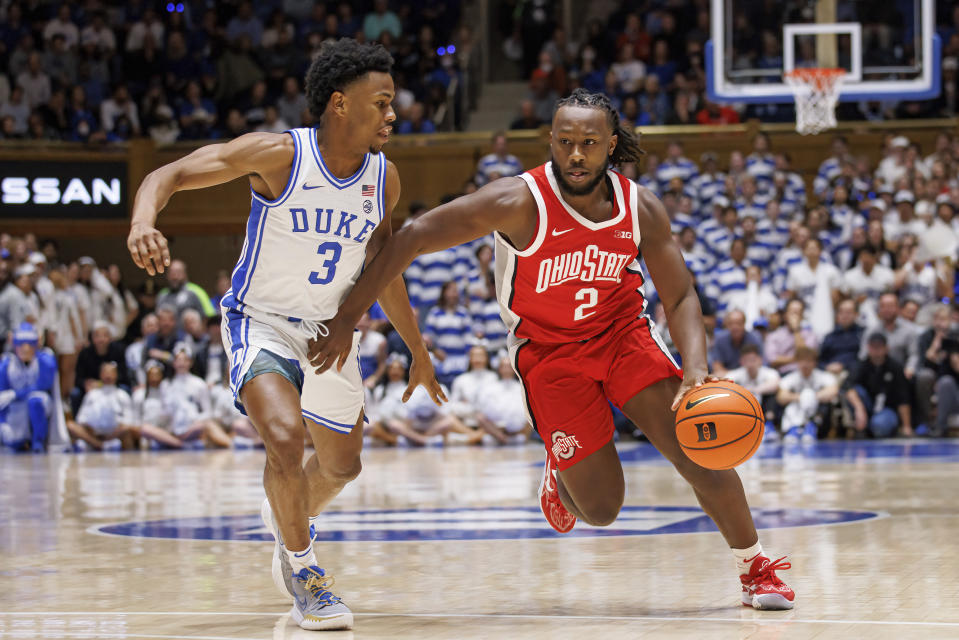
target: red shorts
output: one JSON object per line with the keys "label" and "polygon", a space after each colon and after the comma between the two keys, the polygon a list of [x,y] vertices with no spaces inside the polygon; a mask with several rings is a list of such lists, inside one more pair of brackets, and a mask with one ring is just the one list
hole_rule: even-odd
{"label": "red shorts", "polygon": [[526,392],[527,403],[534,425],[560,470],[570,467],[610,442],[614,427],[609,401],[620,408],[636,394],[655,383],[673,376],[681,378],[682,373],[657,337],[653,336],[648,318],[641,317],[621,322],[614,322],[607,331],[586,341],[554,345],[525,342],[514,352],[513,361]]}

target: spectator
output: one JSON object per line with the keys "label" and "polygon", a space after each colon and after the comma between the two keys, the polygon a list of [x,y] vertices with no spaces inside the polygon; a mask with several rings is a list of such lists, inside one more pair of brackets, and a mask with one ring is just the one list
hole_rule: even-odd
{"label": "spectator", "polygon": [[397,353],[391,353],[386,360],[385,377],[373,388],[370,412],[370,426],[368,432],[374,439],[390,445],[396,445],[401,437],[417,444],[425,444],[418,433],[412,432],[406,420],[407,408],[402,399],[408,385],[408,357]]}
{"label": "spectator", "polygon": [[840,298],[841,274],[836,267],[821,260],[823,245],[818,237],[810,237],[804,244],[804,260],[789,269],[786,281],[785,297],[798,296],[809,311],[808,316],[812,327],[817,336],[823,337],[833,330],[834,305]]}
{"label": "spectator", "polygon": [[212,101],[202,96],[201,88],[198,82],[192,81],[186,85],[185,96],[179,107],[179,122],[184,139],[207,139],[211,137],[212,130],[217,118],[216,107]]}
{"label": "spectator", "polygon": [[523,173],[523,166],[517,157],[509,153],[506,132],[498,131],[493,134],[491,153],[481,157],[478,163],[474,180],[479,187],[488,183],[492,174],[502,177],[511,177]]}
{"label": "spectator", "polygon": [[177,328],[177,319],[176,308],[169,304],[159,304],[156,309],[157,323],[157,332],[146,337],[145,348],[147,358],[158,360],[166,365],[168,373],[172,373],[173,349],[176,344],[184,340],[185,336]]}
{"label": "spectator", "polygon": [[763,282],[761,268],[755,264],[749,264],[745,270],[746,285],[744,289],[732,291],[729,297],[728,308],[738,309],[745,314],[745,323],[747,327],[752,327],[759,321],[772,315],[777,310],[778,302],[770,284]]}
{"label": "spectator", "polygon": [[357,325],[357,328],[361,334],[358,353],[361,377],[367,388],[372,389],[385,372],[387,352],[386,338],[383,334],[371,328],[370,313],[365,313]]}
{"label": "spectator", "polygon": [[36,270],[32,264],[27,263],[20,266],[15,270],[13,280],[5,287],[0,295],[0,339],[5,345],[10,334],[24,322],[35,323],[40,320],[39,300],[34,290],[33,277]]}
{"label": "spectator", "polygon": [[94,323],[91,333],[91,342],[79,352],[77,360],[75,387],[70,396],[75,416],[83,395],[100,384],[100,366],[105,362],[116,362],[118,384],[125,387],[129,385],[130,379],[126,365],[124,346],[113,339],[113,330],[110,324],[103,320],[99,320]]}
{"label": "spectator", "polygon": [[468,352],[472,337],[472,321],[469,315],[460,305],[459,285],[454,279],[443,284],[437,305],[429,312],[425,320],[423,333],[433,346],[433,354],[438,362],[436,367],[438,380],[447,386],[452,383],[453,379],[467,370],[468,364]]}
{"label": "spectator", "polygon": [[9,130],[4,129],[3,134],[5,138],[10,138],[24,135],[27,131],[28,120],[31,110],[24,95],[24,91],[21,86],[15,85],[12,89],[8,100],[0,105],[0,118],[5,120],[10,118]]}
{"label": "spectator", "polygon": [[434,133],[436,129],[432,121],[425,117],[425,108],[422,102],[414,102],[410,109],[409,118],[400,123],[397,129],[397,133],[401,134],[424,133]]}
{"label": "spectator", "polygon": [[948,435],[950,423],[959,415],[959,335],[953,334],[945,341],[948,355],[943,361],[940,371],[940,376],[936,382],[935,391],[938,402],[936,423],[931,433],[934,437],[943,437]]}
{"label": "spectator", "polygon": [[678,140],[671,140],[667,146],[667,154],[665,159],[659,163],[656,173],[656,177],[661,191],[666,191],[669,183],[674,178],[679,177],[684,184],[688,184],[697,177],[699,172],[697,166],[690,160],[683,155],[683,144]]}
{"label": "spectator", "polygon": [[140,129],[140,121],[137,106],[130,97],[127,87],[122,83],[115,86],[112,96],[101,103],[100,122],[104,130],[109,133],[115,131],[122,116],[128,122],[133,135],[139,135]]}
{"label": "spectator", "polygon": [[152,8],[147,7],[144,12],[141,20],[137,21],[131,26],[127,34],[126,44],[125,49],[128,54],[141,50],[147,37],[151,37],[154,43],[161,43],[165,42],[165,29],[163,23],[158,20],[155,12]]}
{"label": "spectator", "polygon": [[761,339],[755,332],[746,330],[746,320],[745,315],[741,310],[735,309],[726,314],[723,323],[725,328],[717,332],[710,353],[710,359],[713,372],[717,375],[721,376],[740,366],[743,349],[749,345],[761,347]]}
{"label": "spectator", "polygon": [[69,49],[63,34],[56,34],[43,58],[43,70],[50,80],[58,87],[67,87],[76,83],[78,62],[75,53]]}
{"label": "spectator", "polygon": [[940,304],[933,310],[931,326],[919,335],[917,348],[921,364],[916,376],[917,420],[917,432],[925,431],[921,427],[930,425],[932,414],[933,398],[937,382],[943,371],[948,365],[946,361],[949,356],[948,348],[951,344],[952,312],[948,305]]}
{"label": "spectator", "polygon": [[[914,324],[900,317],[900,305],[898,297],[895,293],[883,293],[880,297],[878,305],[877,322],[867,327],[866,334],[872,334],[878,332],[883,334],[887,342],[886,348],[892,358],[903,367],[906,378],[911,380],[919,365],[918,336],[918,329]],[[861,344],[860,359],[867,355],[867,343]]]}
{"label": "spectator", "polygon": [[280,117],[276,107],[272,105],[268,105],[264,112],[265,116],[264,120],[256,129],[256,131],[272,133],[281,133],[289,129],[290,125]]}
{"label": "spectator", "polygon": [[878,258],[876,248],[867,243],[860,248],[856,266],[843,274],[842,285],[843,292],[847,295],[851,296],[859,310],[860,316],[874,322],[879,298],[881,294],[888,291],[893,287],[895,276],[892,270],[878,263]]}
{"label": "spectator", "polygon": [[94,13],[90,24],[83,29],[80,35],[80,43],[85,48],[91,48],[93,52],[109,55],[117,49],[115,34],[107,25],[103,11],[98,11]]}
{"label": "spectator", "polygon": [[82,86],[76,85],[70,91],[70,102],[67,110],[69,122],[69,130],[65,138],[75,141],[87,141],[93,139],[94,135],[98,133],[99,127],[96,115],[87,103],[85,91]]}
{"label": "spectator", "polygon": [[57,365],[55,355],[48,349],[39,349],[39,335],[33,325],[27,321],[19,324],[12,337],[13,353],[7,353],[0,360],[0,445],[19,451],[28,448],[36,454],[46,451],[46,442],[51,414],[57,404],[53,395],[57,377]]}
{"label": "spectator", "polygon": [[782,428],[785,434],[784,441],[788,443],[795,443],[801,438],[804,443],[815,443],[821,426],[829,426],[825,422],[830,406],[838,397],[839,385],[832,374],[816,368],[817,354],[815,349],[808,347],[798,347],[795,356],[797,368],[782,378],[777,395],[777,402],[784,407],[782,418]]}
{"label": "spectator", "polygon": [[816,335],[808,325],[803,322],[805,306],[801,299],[793,298],[787,302],[783,315],[783,322],[781,326],[768,334],[765,340],[764,353],[766,361],[782,374],[790,373],[797,368],[796,354],[799,348],[803,347],[818,348],[818,340]]}
{"label": "spectator", "polygon": [[204,289],[198,285],[189,281],[186,264],[181,260],[174,259],[166,271],[168,286],[159,292],[157,300],[157,306],[172,305],[178,317],[184,309],[189,308],[195,309],[206,317],[212,317],[217,313]]}
{"label": "spectator", "polygon": [[834,330],[825,336],[819,354],[819,366],[835,376],[845,376],[855,369],[864,331],[863,327],[856,323],[857,315],[857,309],[855,300],[845,298],[837,304],[836,323]]}
{"label": "spectator", "polygon": [[183,326],[184,339],[183,343],[188,347],[193,360],[193,366],[190,372],[200,378],[206,378],[210,343],[206,319],[196,309],[188,308],[183,310],[180,319]]}
{"label": "spectator", "polygon": [[854,412],[855,436],[860,438],[865,436],[867,427],[874,437],[883,438],[893,436],[898,427],[905,436],[913,436],[908,385],[901,365],[890,356],[886,334],[878,331],[869,334],[866,341],[867,356],[861,359],[857,371],[850,379],[850,387],[845,395]]}
{"label": "spectator", "polygon": [[249,90],[258,82],[264,79],[263,71],[253,54],[250,37],[243,32],[231,44],[216,62],[216,75],[218,82],[215,98],[219,101],[233,101],[240,95]]}
{"label": "spectator", "polygon": [[781,380],[779,373],[775,369],[763,365],[760,346],[754,343],[744,344],[740,351],[740,366],[729,371],[725,374],[730,380],[744,387],[752,393],[763,409],[765,415],[767,428],[772,434],[774,427],[774,418],[775,400]]}
{"label": "spectator", "polygon": [[73,387],[76,370],[77,353],[85,338],[81,328],[80,319],[75,300],[69,291],[65,270],[61,268],[51,270],[49,277],[55,288],[54,299],[53,326],[54,338],[52,345],[54,352],[57,356],[60,379],[60,385],[61,395],[66,396]]}
{"label": "spectator", "polygon": [[144,365],[147,359],[146,352],[146,341],[158,331],[158,320],[156,314],[150,313],[141,318],[141,336],[126,347],[124,359],[126,363],[128,371],[133,372],[133,381],[136,386],[144,384],[146,372]]}
{"label": "spectator", "polygon": [[144,384],[136,389],[132,395],[132,413],[131,428],[137,436],[151,440],[171,448],[178,448],[182,446],[179,440],[167,431],[171,417],[164,403],[163,394],[164,388],[164,365],[156,360],[148,360],[144,365]]}
{"label": "spectator", "polygon": [[363,33],[367,41],[378,41],[384,32],[388,32],[394,39],[400,37],[402,33],[402,27],[399,19],[396,14],[389,10],[387,0],[374,0],[374,9],[364,17],[363,24]]}
{"label": "spectator", "polygon": [[28,57],[26,70],[17,75],[15,84],[23,89],[23,95],[27,105],[32,109],[46,103],[51,95],[51,84],[50,77],[43,71],[41,55],[37,52],[32,52]]}
{"label": "spectator", "polygon": [[282,95],[276,101],[279,117],[284,121],[292,128],[296,128],[302,126],[302,114],[309,109],[305,96],[300,89],[299,82],[297,78],[293,76],[287,76],[284,80]]}
{"label": "spectator", "polygon": [[696,121],[702,125],[712,125],[735,124],[741,121],[737,112],[728,106],[721,106],[706,99],[704,107],[696,114]]}
{"label": "spectator", "polygon": [[70,11],[70,5],[65,2],[59,7],[56,17],[48,22],[43,30],[43,38],[45,42],[50,43],[58,36],[62,37],[67,47],[71,49],[75,49],[79,42],[79,31],[76,25],[72,22]]}
{"label": "spectator", "polygon": [[232,441],[219,424],[212,419],[212,402],[209,388],[203,379],[190,373],[193,366],[193,355],[188,343],[182,342],[173,347],[173,362],[174,376],[164,384],[162,395],[165,409],[170,417],[169,431],[182,445],[201,438],[208,447],[229,448]]}
{"label": "spectator", "polygon": [[239,4],[236,15],[229,21],[226,31],[226,36],[229,42],[234,42],[240,37],[245,35],[249,38],[250,42],[253,47],[259,47],[263,36],[263,25],[260,19],[254,14],[252,3],[248,1],[244,1]]}
{"label": "spectator", "polygon": [[538,117],[535,104],[531,99],[523,99],[520,104],[520,115],[510,124],[510,130],[537,129],[545,123]]}
{"label": "spectator", "polygon": [[635,93],[641,89],[646,73],[646,67],[644,63],[636,58],[634,47],[625,43],[620,48],[617,62],[611,65],[610,70],[614,75],[620,89],[627,94]]}
{"label": "spectator", "polygon": [[483,404],[483,396],[486,386],[496,381],[499,377],[491,370],[489,353],[483,345],[473,345],[468,352],[469,363],[467,371],[457,376],[453,381],[449,398],[449,408],[466,426],[475,427],[479,425],[478,416]]}
{"label": "spectator", "polygon": [[486,383],[482,388],[477,419],[481,428],[488,436],[484,436],[484,442],[491,440],[498,444],[521,444],[526,442],[533,429],[528,418],[525,401],[525,391],[504,351],[499,358],[496,377]]}
{"label": "spectator", "polygon": [[657,75],[650,75],[645,78],[644,85],[644,90],[639,99],[639,108],[642,113],[638,122],[633,119],[634,124],[653,125],[664,125],[670,110],[669,98],[665,91],[661,89],[661,81]]}
{"label": "spectator", "polygon": [[95,450],[102,450],[107,442],[114,439],[120,439],[122,448],[133,449],[134,433],[131,427],[135,421],[130,394],[125,390],[117,386],[119,367],[116,361],[105,361],[100,364],[95,383],[84,397],[76,414],[76,421],[67,419],[67,428],[74,442],[79,440]]}
{"label": "spectator", "polygon": [[532,102],[536,119],[543,123],[547,123],[552,121],[553,109],[557,100],[559,99],[559,95],[551,89],[545,77],[541,75],[534,74],[531,78],[529,85],[530,89],[526,99]]}

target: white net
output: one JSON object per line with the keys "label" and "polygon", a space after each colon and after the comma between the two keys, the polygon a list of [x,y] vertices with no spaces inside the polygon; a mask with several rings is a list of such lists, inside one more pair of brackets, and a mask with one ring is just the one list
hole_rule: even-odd
{"label": "white net", "polygon": [[837,126],[835,110],[839,95],[839,89],[846,72],[841,69],[799,68],[785,73],[785,80],[794,93],[797,117],[796,131],[803,135],[813,135]]}

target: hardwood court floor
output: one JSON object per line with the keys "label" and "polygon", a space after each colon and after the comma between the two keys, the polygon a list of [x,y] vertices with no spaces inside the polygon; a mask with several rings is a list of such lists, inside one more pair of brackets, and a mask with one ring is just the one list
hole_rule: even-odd
{"label": "hardwood court floor", "polygon": [[298,629],[286,614],[290,604],[275,591],[269,574],[272,545],[258,520],[263,453],[254,451],[13,456],[0,455],[0,638],[312,639],[317,638],[522,638],[859,639],[959,638],[959,513],[956,496],[959,444],[951,440],[883,443],[822,443],[804,452],[767,446],[740,471],[760,524],[762,541],[772,557],[788,554],[794,568],[781,574],[798,593],[794,611],[758,612],[742,607],[732,559],[719,534],[710,532],[690,490],[647,444],[621,446],[628,481],[627,508],[612,528],[596,531],[578,524],[573,536],[554,536],[540,515],[535,498],[543,454],[539,446],[490,449],[369,450],[361,477],[336,500],[316,548],[322,564],[337,576],[336,588],[357,613],[355,631],[320,635]]}

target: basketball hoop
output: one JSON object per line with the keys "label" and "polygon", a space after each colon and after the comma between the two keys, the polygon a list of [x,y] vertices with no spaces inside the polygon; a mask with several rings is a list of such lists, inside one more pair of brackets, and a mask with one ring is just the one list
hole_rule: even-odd
{"label": "basketball hoop", "polygon": [[837,126],[835,110],[839,95],[839,88],[846,73],[842,68],[796,68],[785,73],[783,77],[795,96],[797,119],[796,131],[803,135],[815,134]]}

